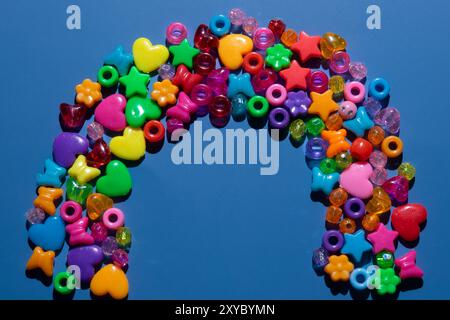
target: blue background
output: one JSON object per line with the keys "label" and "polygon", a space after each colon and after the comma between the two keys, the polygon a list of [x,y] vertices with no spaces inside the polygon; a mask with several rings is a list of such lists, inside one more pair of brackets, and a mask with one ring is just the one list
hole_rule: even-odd
{"label": "blue background", "polygon": [[[0,173],[2,182],[0,213],[2,222],[0,264],[0,298],[52,299],[52,287],[25,276],[24,267],[31,252],[27,239],[24,214],[35,197],[35,175],[42,170],[44,159],[50,156],[53,138],[61,131],[58,120],[58,103],[73,101],[75,84],[87,77],[94,79],[103,57],[120,43],[129,49],[137,37],[146,36],[156,43],[163,43],[166,25],[174,20],[187,24],[191,41],[196,26],[213,15],[226,12],[233,7],[241,7],[265,25],[273,16],[282,17],[289,27],[319,35],[331,30],[340,34],[349,42],[348,51],[353,59],[365,62],[369,71],[368,79],[384,76],[392,86],[390,105],[398,107],[402,115],[401,136],[405,142],[404,159],[414,163],[418,170],[416,182],[410,193],[410,201],[424,203],[429,211],[428,223],[421,235],[418,251],[418,262],[425,272],[423,288],[399,292],[400,299],[450,299],[450,262],[448,246],[449,215],[448,208],[449,153],[444,137],[448,135],[448,42],[450,1],[322,1],[274,0],[216,2],[206,1],[140,1],[13,1],[3,2],[0,9],[1,50],[0,107],[2,112]],[[311,267],[311,251],[319,246],[324,228],[324,206],[310,199],[310,171],[305,164],[303,147],[296,149],[286,140],[280,147],[280,174],[273,176],[259,176],[259,165],[226,166],[175,166],[170,157],[172,146],[168,144],[158,154],[147,154],[141,166],[130,169],[134,180],[134,187],[130,200],[117,205],[125,211],[127,224],[134,232],[128,274],[130,285],[129,299],[183,299],[246,298],[309,299],[352,298],[338,290],[330,289]],[[82,29],[77,31],[66,30],[66,7],[73,2],[82,9]],[[371,31],[366,28],[366,9],[369,4],[379,4],[382,11],[382,29]],[[64,269],[67,246],[56,259],[56,273]],[[76,291],[75,299],[89,298],[89,290]],[[247,121],[239,124],[231,122],[229,127],[248,127]],[[397,253],[403,254],[407,250],[400,244]],[[204,119],[203,126],[208,129],[210,122]]]}

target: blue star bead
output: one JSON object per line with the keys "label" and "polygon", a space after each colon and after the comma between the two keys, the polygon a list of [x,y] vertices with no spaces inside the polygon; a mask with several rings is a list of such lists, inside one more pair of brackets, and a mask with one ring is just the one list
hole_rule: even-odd
{"label": "blue star bead", "polygon": [[252,85],[250,81],[250,74],[246,73],[242,73],[244,74],[237,76],[239,75],[230,74],[229,76],[228,97],[234,97],[236,94],[241,93],[245,94],[246,96],[251,97],[255,95],[255,93]]}
{"label": "blue star bead", "polygon": [[344,233],[345,243],[341,250],[341,253],[350,255],[356,263],[360,263],[362,259],[364,253],[372,249],[371,245],[365,238],[365,234],[362,229],[357,232],[353,234]]}
{"label": "blue star bead", "polygon": [[49,186],[53,187],[58,188],[62,185],[62,183],[61,179],[65,176],[66,172],[66,169],[58,165],[50,159],[46,159],[45,162],[45,169],[43,174],[37,174],[37,185],[40,186]]}
{"label": "blue star bead", "polygon": [[344,122],[343,126],[347,129],[353,132],[356,136],[360,137],[364,136],[365,132],[365,130],[367,130],[373,127],[374,123],[370,118],[365,108],[366,107],[359,107],[357,112],[355,118],[350,120],[344,121]]}
{"label": "blue star bead", "polygon": [[314,191],[322,191],[325,195],[329,195],[333,189],[334,185],[338,182],[339,178],[339,174],[335,172],[330,174],[326,174],[322,173],[320,169],[316,167],[315,166],[312,170],[312,179],[311,190]]}
{"label": "blue star bead", "polygon": [[133,63],[133,58],[132,54],[127,54],[129,53],[124,52],[123,46],[119,45],[118,47],[104,58],[104,64],[108,65],[112,65],[116,67],[119,72],[120,75],[122,76],[127,74],[130,68]]}

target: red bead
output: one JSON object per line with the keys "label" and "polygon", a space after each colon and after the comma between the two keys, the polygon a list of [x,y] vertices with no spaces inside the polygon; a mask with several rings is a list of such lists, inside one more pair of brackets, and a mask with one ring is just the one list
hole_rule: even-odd
{"label": "red bead", "polygon": [[218,38],[213,34],[212,33],[207,25],[203,24],[199,25],[195,33],[194,40],[194,46],[202,51],[206,52],[210,52],[215,50],[218,46],[219,42]]}
{"label": "red bead", "polygon": [[259,53],[255,52],[251,52],[246,55],[245,56],[243,60],[243,69],[250,74],[253,75],[257,73],[263,68],[264,64],[264,58]]}
{"label": "red bead", "polygon": [[373,150],[373,147],[371,143],[365,139],[361,138],[356,138],[353,142],[350,148],[350,150],[351,156],[355,159],[359,161],[367,161],[369,158]]}
{"label": "red bead", "polygon": [[176,74],[172,80],[172,83],[177,86],[182,88],[186,93],[190,93],[190,92],[194,86],[202,81],[202,76],[198,74],[193,74],[189,71],[185,65],[181,64],[177,68]]}
{"label": "red bead", "polygon": [[76,104],[74,105],[63,103],[60,106],[60,112],[62,124],[65,129],[73,130],[80,129],[83,125],[85,121],[87,108],[83,105]]}
{"label": "red bead", "polygon": [[286,27],[285,23],[281,20],[279,19],[272,19],[269,23],[268,27],[273,33],[277,38],[280,38],[284,31],[285,31]]}
{"label": "red bead", "polygon": [[230,117],[231,109],[231,102],[226,96],[220,95],[215,97],[209,106],[208,111],[209,109],[210,120],[213,125],[217,127],[224,127],[228,122]]}
{"label": "red bead", "polygon": [[105,165],[111,161],[111,152],[106,142],[102,140],[97,140],[94,144],[91,151],[87,154],[86,158],[87,162],[87,165],[92,167],[99,168]]}
{"label": "red bead", "polygon": [[323,93],[328,90],[328,78],[327,74],[320,70],[316,70],[316,71],[311,72],[307,78],[308,84],[308,89],[311,91],[319,93]]}
{"label": "red bead", "polygon": [[273,70],[269,68],[264,68],[266,69],[261,69],[258,73],[253,76],[251,82],[255,91],[260,94],[265,93],[265,92],[269,86],[270,86],[276,82],[278,78],[277,73]]}
{"label": "red bead", "polygon": [[215,69],[216,63],[216,58],[212,55],[211,54],[202,52],[202,53],[198,54],[194,59],[194,71],[199,74],[204,76],[208,75],[211,71]]}
{"label": "red bead", "polygon": [[164,139],[165,131],[165,129],[163,125],[160,121],[155,120],[151,120],[146,123],[144,127],[144,135],[148,142],[153,143],[159,142]]}

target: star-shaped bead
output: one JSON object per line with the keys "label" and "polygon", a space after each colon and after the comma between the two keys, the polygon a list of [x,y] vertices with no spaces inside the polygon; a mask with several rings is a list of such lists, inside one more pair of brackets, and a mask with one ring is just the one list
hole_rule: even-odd
{"label": "star-shaped bead", "polygon": [[375,254],[383,250],[387,250],[391,252],[395,252],[395,247],[394,242],[398,235],[397,231],[388,230],[383,223],[380,223],[376,231],[371,233],[367,236],[368,241],[371,243],[373,247],[372,250]]}
{"label": "star-shaped bead", "polygon": [[106,56],[104,58],[104,64],[108,65],[112,65],[116,67],[119,72],[120,75],[122,76],[127,74],[130,68],[133,63],[133,57],[132,55],[125,52],[123,46],[119,45],[120,46],[117,46],[115,50],[114,50]]}
{"label": "star-shaped bead", "polygon": [[146,96],[148,92],[147,86],[150,80],[150,75],[139,72],[137,68],[133,66],[128,74],[128,75],[120,77],[119,82],[126,88],[125,93],[126,97],[128,98],[135,95]]}
{"label": "star-shaped bead", "polygon": [[353,258],[356,263],[360,263],[362,259],[364,253],[368,251],[372,248],[369,242],[365,238],[365,234],[363,230],[359,230],[359,231],[353,234],[348,233],[344,233],[345,243],[341,250],[341,253],[349,255]]}
{"label": "star-shaped bead", "polygon": [[322,191],[325,195],[329,195],[333,189],[335,184],[338,182],[339,178],[339,173],[324,174],[319,168],[315,167],[314,167],[312,171],[312,179],[311,190],[314,191]]}
{"label": "star-shaped bead", "polygon": [[265,60],[267,65],[273,68],[274,70],[279,71],[282,69],[287,68],[290,64],[290,59],[292,55],[292,51],[288,49],[281,44],[276,44],[266,50],[266,58]]}
{"label": "star-shaped bead", "polygon": [[228,94],[227,92],[228,97],[234,97],[236,94],[241,93],[245,94],[246,96],[251,97],[255,95],[255,93],[252,85],[250,79],[250,74],[246,73],[244,73],[241,75],[230,74],[229,77]]}
{"label": "star-shaped bead", "polygon": [[365,107],[359,107],[356,114],[355,118],[354,118],[350,120],[344,121],[343,126],[347,129],[353,132],[356,136],[360,137],[364,136],[366,130],[370,129],[374,126],[374,122],[372,121],[368,115],[366,110]]}
{"label": "star-shaped bead", "polygon": [[169,48],[170,53],[174,56],[173,57],[172,65],[177,66],[181,64],[183,64],[189,68],[190,69],[192,69],[193,65],[193,59],[196,55],[200,53],[200,50],[196,48],[193,48],[189,43],[187,39],[185,39],[178,45],[174,45]]}
{"label": "star-shaped bead", "polygon": [[333,99],[333,93],[330,89],[321,94],[316,92],[311,92],[312,103],[308,111],[311,114],[315,114],[319,115],[322,120],[325,121],[327,120],[330,113],[337,111],[339,107],[337,103]]}
{"label": "star-shaped bead", "polygon": [[295,43],[290,47],[292,51],[296,52],[299,56],[302,62],[305,62],[312,58],[321,58],[322,56],[319,46],[320,41],[321,37],[319,36],[309,36],[306,32],[302,31],[299,36],[299,41]]}
{"label": "star-shaped bead", "polygon": [[306,78],[310,73],[310,69],[306,68],[302,68],[295,59],[291,64],[290,67],[280,72],[280,76],[286,81],[286,88],[289,92],[294,89],[307,89],[307,82]]}

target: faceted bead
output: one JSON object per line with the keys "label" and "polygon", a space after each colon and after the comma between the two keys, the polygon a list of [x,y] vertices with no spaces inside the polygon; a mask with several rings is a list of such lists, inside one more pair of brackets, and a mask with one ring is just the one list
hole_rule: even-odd
{"label": "faceted bead", "polygon": [[25,215],[27,220],[30,224],[38,224],[42,223],[45,219],[46,215],[44,211],[40,208],[33,207],[27,211]]}
{"label": "faceted bead", "polygon": [[232,8],[228,14],[228,18],[229,18],[232,25],[235,26],[241,26],[243,23],[246,16],[245,12],[239,8]]}
{"label": "faceted bead", "polygon": [[210,52],[214,50],[218,47],[219,41],[217,37],[213,34],[207,25],[203,24],[202,24],[197,27],[194,37],[194,46],[204,52]]}
{"label": "faceted bead", "polygon": [[214,91],[215,95],[226,95],[228,90],[228,87],[227,82],[230,71],[228,69],[224,68],[220,68],[214,70],[209,73],[206,79],[206,84]]}
{"label": "faceted bead", "polygon": [[362,227],[368,232],[372,232],[376,230],[377,229],[380,222],[379,216],[376,214],[372,214],[374,213],[370,214],[367,214],[363,217],[362,222]]}
{"label": "faceted bead", "polygon": [[373,194],[372,198],[368,201],[366,205],[366,209],[367,213],[372,214],[381,214],[388,211],[391,207],[391,200],[389,196],[384,190],[383,188],[379,187],[375,187],[373,190]]}
{"label": "faceted bead", "polygon": [[320,271],[329,263],[328,254],[327,250],[322,247],[319,248],[313,251],[312,261],[313,267],[315,270]]}
{"label": "faceted bead", "polygon": [[332,205],[327,208],[326,215],[326,221],[329,223],[334,224],[338,224],[341,218],[343,213],[341,208]]}
{"label": "faceted bead", "polygon": [[407,162],[403,162],[398,168],[398,175],[405,177],[406,179],[410,181],[415,177],[416,171],[415,167],[411,164]]}
{"label": "faceted bead", "polygon": [[374,168],[372,173],[370,177],[370,181],[375,185],[377,186],[381,186],[387,179],[387,171],[386,169],[382,167],[377,167],[379,168]]}
{"label": "faceted bead", "polygon": [[335,206],[340,207],[346,202],[348,198],[348,194],[346,190],[343,188],[340,187],[335,189],[330,193],[329,198],[330,203]]}
{"label": "faceted bead", "polygon": [[281,37],[281,43],[285,45],[285,46],[289,48],[292,45],[298,41],[298,37],[297,32],[292,29],[288,29],[284,31]]}
{"label": "faceted bead", "polygon": [[252,37],[255,31],[258,27],[258,23],[256,19],[253,17],[246,17],[243,22],[242,27],[243,31],[249,36]]}
{"label": "faceted bead", "polygon": [[383,269],[390,268],[392,268],[394,264],[394,255],[393,253],[386,250],[384,250],[376,254],[375,258],[377,266],[378,266]]}
{"label": "faceted bead", "polygon": [[95,142],[103,138],[104,133],[104,129],[102,125],[99,123],[94,121],[87,126],[87,135],[90,141]]}
{"label": "faceted bead", "polygon": [[76,180],[71,177],[67,179],[66,186],[66,191],[67,199],[72,200],[82,205],[84,205],[88,196],[92,193],[93,189],[93,186],[87,183],[85,184],[79,184]]}
{"label": "faceted bead", "polygon": [[377,100],[371,97],[369,97],[363,102],[363,106],[364,106],[366,110],[368,115],[373,119],[378,113],[381,109],[382,107],[381,103]]}
{"label": "faceted bead", "polygon": [[107,237],[108,235],[108,231],[107,227],[102,223],[104,222],[96,222],[91,225],[91,235],[94,239],[97,244],[101,244]]}
{"label": "faceted bead", "polygon": [[93,193],[87,198],[86,205],[87,214],[91,220],[96,220],[100,218],[106,210],[112,208],[114,204],[113,200],[107,196],[99,193]]}
{"label": "faceted bead", "polygon": [[397,109],[392,107],[388,107],[388,108],[383,109],[375,115],[374,122],[378,125],[379,125],[390,134],[396,134],[399,132],[400,124],[400,113]]}
{"label": "faceted bead", "polygon": [[105,257],[111,257],[112,254],[114,250],[118,248],[118,245],[115,237],[109,236],[103,241],[102,246],[102,250]]}
{"label": "faceted bead", "polygon": [[132,235],[131,230],[127,227],[119,227],[116,232],[116,240],[119,246],[123,248],[128,248],[131,244],[132,239]]}
{"label": "faceted bead", "polygon": [[314,118],[309,119],[306,124],[307,131],[310,135],[315,136],[319,136],[324,129],[325,129],[325,125],[321,118],[317,117],[312,117]]}
{"label": "faceted bead", "polygon": [[78,104],[73,105],[65,103],[61,103],[60,106],[60,112],[62,124],[64,129],[74,130],[78,129],[82,127],[85,121],[87,109],[84,105]]}
{"label": "faceted bead", "polygon": [[363,63],[359,62],[351,62],[349,68],[349,72],[351,76],[352,76],[354,80],[359,81],[363,80],[367,75],[367,69],[365,65]]}
{"label": "faceted bead", "polygon": [[342,153],[338,153],[335,158],[336,164],[337,169],[341,171],[345,170],[345,169],[351,165],[353,161],[352,157],[349,152],[340,152]]}
{"label": "faceted bead", "polygon": [[375,168],[383,168],[386,166],[387,162],[387,156],[382,152],[378,150],[373,150],[369,158],[369,163]]}
{"label": "faceted bead", "polygon": [[396,176],[391,178],[383,183],[382,187],[386,192],[394,203],[397,204],[405,203],[407,201],[408,197],[409,185],[409,181],[405,177],[401,176]]}
{"label": "faceted bead", "polygon": [[356,230],[356,225],[355,221],[349,218],[344,218],[339,224],[339,230],[343,233],[354,233]]}
{"label": "faceted bead", "polygon": [[331,114],[326,121],[325,124],[328,130],[333,131],[337,131],[342,128],[343,122],[343,120],[339,114],[338,112]]}
{"label": "faceted bead", "polygon": [[98,168],[100,168],[107,164],[111,161],[111,151],[107,143],[102,139],[101,140],[97,140],[92,147],[92,151],[88,153],[86,157],[87,165],[91,167]]}
{"label": "faceted bead", "polygon": [[115,265],[121,268],[127,267],[129,258],[128,259],[128,254],[125,250],[121,249],[115,249],[112,253],[112,260]]}
{"label": "faceted bead", "polygon": [[343,94],[345,85],[345,82],[343,77],[339,75],[335,75],[331,77],[330,78],[328,84],[329,88],[333,93],[334,96],[338,96]]}
{"label": "faceted bead", "polygon": [[280,38],[285,30],[286,28],[286,26],[284,22],[280,19],[273,19],[269,21],[268,27],[273,33],[277,39],[281,39]]}
{"label": "faceted bead", "polygon": [[336,34],[329,32],[323,35],[320,41],[320,47],[322,55],[325,59],[330,59],[335,52],[340,51],[344,51],[346,47],[346,41],[340,36]]}
{"label": "faceted bead", "polygon": [[247,109],[247,105],[248,101],[247,97],[243,94],[239,93],[233,97],[231,101],[232,105],[232,109],[231,113],[234,120],[237,121],[241,121],[246,118]]}
{"label": "faceted bead", "polygon": [[368,134],[368,138],[369,142],[371,142],[373,146],[377,146],[381,144],[385,137],[385,133],[383,129],[379,126],[374,126],[369,130]]}
{"label": "faceted bead", "polygon": [[176,70],[174,66],[170,64],[162,64],[158,70],[159,77],[163,80],[172,80],[176,73]]}
{"label": "faceted bead", "polygon": [[292,121],[289,127],[289,131],[290,135],[293,140],[298,142],[299,141],[304,137],[306,129],[306,126],[303,120],[301,119],[297,119],[293,121]]}
{"label": "faceted bead", "polygon": [[330,174],[336,171],[336,163],[334,159],[326,158],[320,162],[320,166],[319,167],[321,171],[325,174]]}

